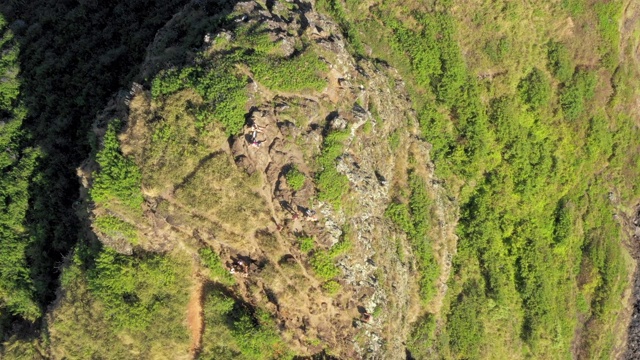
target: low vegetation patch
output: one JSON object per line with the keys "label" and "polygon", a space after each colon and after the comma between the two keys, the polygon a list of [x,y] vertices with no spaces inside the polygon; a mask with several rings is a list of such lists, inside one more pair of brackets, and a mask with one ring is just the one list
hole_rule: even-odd
{"label": "low vegetation patch", "polygon": [[311,51],[308,51],[289,58],[259,55],[253,57],[250,66],[258,82],[271,89],[276,90],[289,92],[298,91],[320,91],[327,86],[327,81],[320,75],[328,70],[327,65],[319,59],[318,55]]}
{"label": "low vegetation patch", "polygon": [[340,208],[342,204],[342,197],[348,190],[349,183],[347,177],[336,170],[336,159],[342,154],[343,148],[343,141],[347,138],[349,133],[346,131],[334,131],[330,133],[325,137],[321,153],[316,160],[320,171],[316,175],[316,184],[319,192],[318,199],[322,201],[326,201],[330,203],[336,208]]}
{"label": "low vegetation patch", "polygon": [[184,262],[177,258],[171,258],[159,255],[128,256],[119,254],[106,247],[95,260],[95,267],[88,272],[88,282],[89,288],[96,298],[104,303],[106,316],[113,327],[118,330],[147,331],[152,327],[157,327],[161,324],[176,329],[172,331],[186,330],[182,325],[182,306],[186,305],[187,295],[183,287],[187,279],[190,267]]}
{"label": "low vegetation patch", "polygon": [[218,254],[209,248],[205,248],[198,249],[198,253],[202,262],[209,271],[211,280],[218,282],[226,286],[231,286],[236,284],[235,278],[229,273],[229,271],[222,262]]}
{"label": "low vegetation patch", "polygon": [[252,309],[246,304],[231,298],[219,289],[212,287],[208,287],[204,303],[204,311],[205,327],[202,340],[203,346],[200,356],[204,358],[257,360],[266,358],[273,359],[291,359],[292,355],[278,335],[273,317],[268,313],[260,309]]}
{"label": "low vegetation patch", "polygon": [[186,67],[180,70],[175,69],[162,72],[155,77],[152,84],[152,94],[154,98],[158,98],[170,95],[186,88],[194,89],[196,93],[202,97],[204,103],[193,110],[197,120],[195,125],[197,129],[202,130],[215,119],[223,125],[228,135],[234,135],[240,132],[244,124],[245,107],[248,97],[246,89],[247,77],[239,74],[231,61],[222,60],[216,62],[216,68],[194,67]]}
{"label": "low vegetation patch", "polygon": [[308,253],[312,250],[313,250],[315,246],[315,242],[313,238],[314,237],[306,236],[302,236],[297,239],[298,245],[300,249],[303,253]]}
{"label": "low vegetation patch", "polygon": [[575,120],[585,112],[588,101],[592,99],[594,95],[597,82],[597,78],[595,74],[586,70],[577,70],[574,74],[571,80],[566,85],[561,92],[559,100],[565,117],[569,120]]}
{"label": "low vegetation patch", "polygon": [[141,191],[141,173],[138,167],[133,160],[124,156],[121,152],[117,134],[122,124],[119,120],[113,120],[109,124],[103,140],[103,147],[96,155],[96,160],[101,167],[94,175],[94,180],[90,192],[92,200],[98,205],[109,207],[111,201],[113,201],[136,213],[141,213],[141,206],[144,200]]}
{"label": "low vegetation patch", "polygon": [[95,218],[94,223],[95,226],[98,231],[111,238],[118,239],[124,239],[134,245],[138,244],[139,239],[136,227],[116,216],[110,215],[100,215]]}
{"label": "low vegetation patch", "polygon": [[296,168],[298,167],[292,166],[286,173],[285,177],[287,181],[287,183],[294,191],[298,191],[302,189],[304,185],[305,181],[305,175]]}
{"label": "low vegetation patch", "polygon": [[419,284],[419,288],[420,297],[423,303],[428,303],[435,293],[435,282],[439,275],[439,267],[435,259],[429,234],[431,217],[431,200],[429,196],[423,179],[414,172],[410,172],[409,177],[409,185],[410,191],[408,203],[396,202],[391,203],[384,214],[391,219],[394,223],[406,233],[409,239],[413,250],[418,262],[418,270],[420,274]]}

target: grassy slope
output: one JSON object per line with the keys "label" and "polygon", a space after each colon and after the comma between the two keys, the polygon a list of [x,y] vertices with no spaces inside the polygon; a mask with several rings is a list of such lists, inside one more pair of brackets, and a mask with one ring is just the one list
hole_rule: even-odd
{"label": "grassy slope", "polygon": [[[638,175],[637,151],[628,137],[636,128],[630,117],[633,77],[619,78],[613,72],[629,71],[630,64],[618,62],[620,1],[594,7],[576,0],[555,5],[502,2],[467,4],[463,6],[455,2],[416,3],[397,1],[373,1],[363,4],[353,1],[320,1],[319,6],[339,21],[355,52],[380,58],[399,68],[412,89],[415,106],[420,111],[423,134],[432,144],[437,171],[461,202],[460,237],[446,308],[439,314],[432,314],[441,320],[437,332],[428,324],[417,326],[411,351],[419,358],[435,350],[444,358],[487,357],[510,358],[570,358],[573,344],[587,357],[607,357],[615,343],[612,328],[620,309],[620,294],[626,286],[628,260],[621,246],[620,226],[611,215],[614,210],[609,191],[620,197],[624,205],[632,205],[639,192],[633,181]],[[549,41],[559,43],[560,53],[549,53]],[[626,93],[610,91],[612,87],[626,89]]]}

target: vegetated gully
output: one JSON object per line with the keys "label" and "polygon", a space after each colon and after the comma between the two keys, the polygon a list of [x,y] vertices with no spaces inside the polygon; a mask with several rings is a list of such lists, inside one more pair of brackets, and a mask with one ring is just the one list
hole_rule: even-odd
{"label": "vegetated gully", "polygon": [[[631,300],[633,304],[632,312],[628,327],[626,350],[623,359],[636,359],[640,358],[640,267],[637,266],[633,277],[632,294]],[[628,227],[632,233],[627,245],[632,256],[640,265],[640,205],[637,205],[635,212],[634,219],[630,221],[624,221],[623,224]]]}

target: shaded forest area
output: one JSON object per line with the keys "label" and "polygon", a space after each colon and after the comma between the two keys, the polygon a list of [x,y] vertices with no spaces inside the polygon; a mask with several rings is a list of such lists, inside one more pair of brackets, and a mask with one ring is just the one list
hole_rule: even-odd
{"label": "shaded forest area", "polygon": [[[23,330],[35,330],[45,307],[54,299],[61,263],[78,239],[79,224],[73,205],[80,193],[76,169],[96,145],[88,134],[96,115],[116,91],[127,86],[138,72],[147,47],[157,32],[186,1],[120,1],[116,2],[86,1],[51,1],[11,1],[0,4],[0,12],[6,20],[2,30],[4,41],[0,44],[5,53],[15,54],[13,59],[2,59],[3,67],[12,66],[14,75],[19,70],[19,80],[2,82],[2,144],[7,150],[0,164],[2,172],[0,197],[3,201],[0,223],[0,335],[4,338]],[[13,84],[11,93],[6,89]]]}

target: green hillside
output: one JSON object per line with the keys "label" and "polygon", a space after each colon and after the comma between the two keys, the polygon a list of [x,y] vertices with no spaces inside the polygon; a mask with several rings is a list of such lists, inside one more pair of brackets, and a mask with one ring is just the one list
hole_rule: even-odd
{"label": "green hillside", "polygon": [[495,1],[467,2],[452,0],[181,1],[77,2],[44,1],[0,3],[0,358],[14,359],[632,359],[636,354],[635,296],[640,164],[638,140],[640,84],[640,5],[630,0]]}

